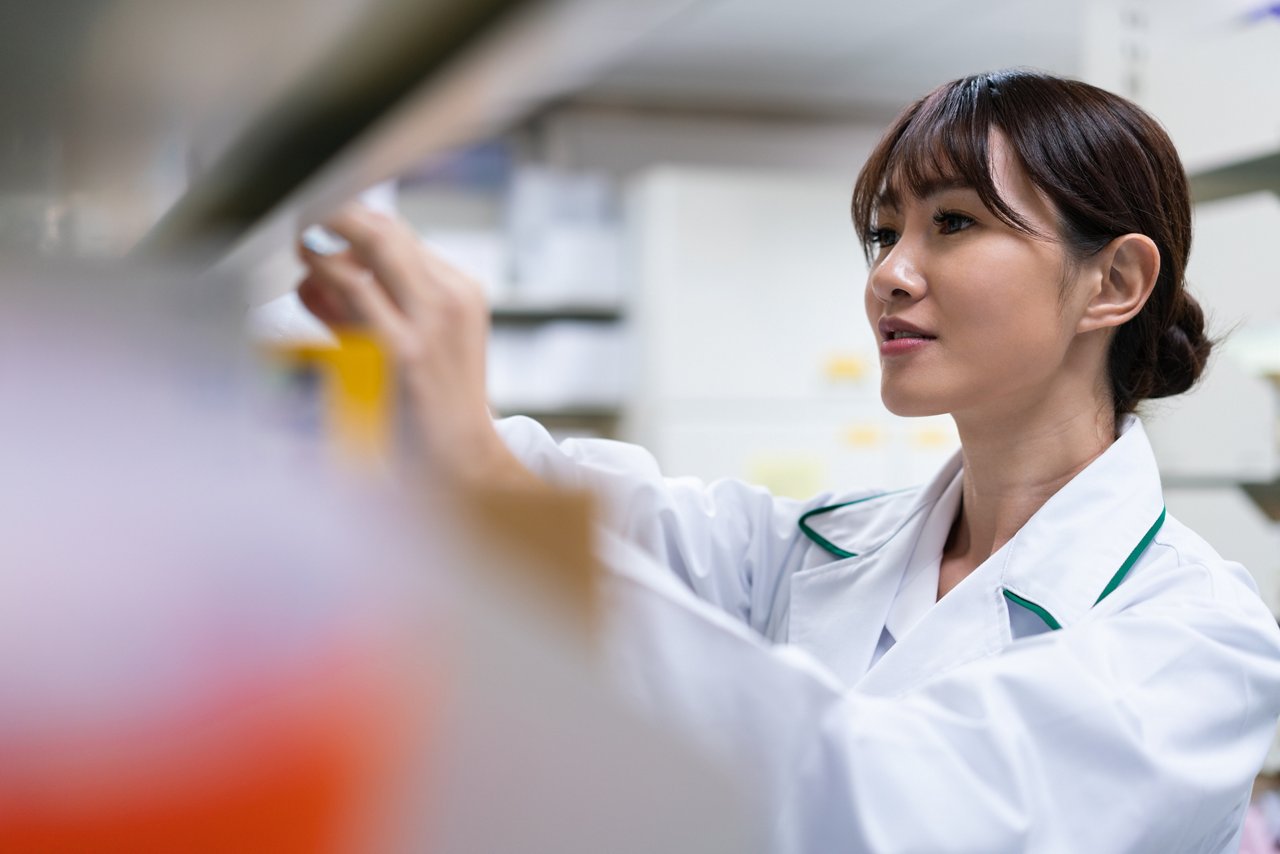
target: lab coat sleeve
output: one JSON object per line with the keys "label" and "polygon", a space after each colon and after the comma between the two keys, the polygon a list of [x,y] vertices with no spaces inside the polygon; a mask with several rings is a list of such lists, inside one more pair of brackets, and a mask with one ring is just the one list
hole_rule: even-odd
{"label": "lab coat sleeve", "polygon": [[[1228,850],[1233,843],[1250,785],[1275,730],[1280,704],[1280,633],[1257,597],[1204,586],[1204,597],[1145,597],[1137,578],[1127,592],[1133,602],[1064,629],[1019,641],[997,655],[960,665],[895,698],[844,690],[813,660],[790,646],[767,646],[665,585],[659,572],[615,546],[607,560],[621,569],[610,576],[608,651],[632,696],[655,716],[684,730],[736,768],[755,809],[770,819],[771,850],[787,852],[1195,852]],[[1193,565],[1177,572],[1204,572]]]}
{"label": "lab coat sleeve", "polygon": [[569,439],[558,444],[537,421],[515,416],[497,422],[497,428],[511,450],[530,469],[549,482],[566,487],[588,489],[598,497],[605,527],[649,553],[700,597],[761,632],[766,631],[789,562],[805,547],[796,521],[808,509],[831,502],[825,493],[805,502],[775,497],[763,488],[728,479],[706,484],[695,478],[665,478],[652,454],[639,446],[603,439]]}

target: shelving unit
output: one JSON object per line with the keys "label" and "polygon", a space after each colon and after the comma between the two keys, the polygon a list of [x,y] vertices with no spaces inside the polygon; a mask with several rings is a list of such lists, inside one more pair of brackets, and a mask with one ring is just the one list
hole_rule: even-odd
{"label": "shelving unit", "polygon": [[617,438],[624,417],[625,309],[618,284],[616,204],[611,184],[594,174],[550,167],[515,134],[455,154],[453,159],[424,170],[401,187],[400,209],[437,253],[486,285],[491,303],[489,395],[496,414],[532,416],[558,435],[588,435]]}
{"label": "shelving unit", "polygon": [[[558,303],[512,300],[504,300],[492,305],[491,316],[495,335],[502,335],[504,330],[530,331],[542,326],[563,322],[584,323],[621,328],[625,318],[624,307],[616,303],[570,302]],[[619,438],[626,407],[622,398],[613,405],[585,404],[568,404],[555,407],[533,402],[523,403],[516,399],[496,402],[497,415],[523,415],[537,420],[555,434],[563,436],[584,435]]]}
{"label": "shelving unit", "polygon": [[[1221,202],[1256,193],[1268,191],[1280,195],[1280,147],[1273,151],[1264,152],[1193,173],[1188,177],[1194,201],[1198,204]],[[1280,522],[1280,470],[1271,480],[1223,484],[1219,486],[1237,486],[1274,522]],[[1280,375],[1270,374],[1263,377],[1278,402],[1276,407],[1280,410]],[[1276,441],[1280,445],[1280,422],[1277,422]]]}

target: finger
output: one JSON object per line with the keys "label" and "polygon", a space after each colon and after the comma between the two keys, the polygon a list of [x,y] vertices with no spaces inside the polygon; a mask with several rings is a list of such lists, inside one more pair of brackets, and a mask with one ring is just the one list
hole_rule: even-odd
{"label": "finger", "polygon": [[329,291],[341,297],[354,312],[358,319],[372,326],[375,331],[393,343],[403,339],[407,330],[407,318],[371,273],[350,259],[339,256],[319,256],[314,254],[307,262],[311,272],[307,280],[309,290]]}
{"label": "finger", "polygon": [[335,327],[353,324],[357,321],[356,313],[337,292],[313,278],[307,277],[297,286],[297,294],[304,307],[325,325]]}
{"label": "finger", "polygon": [[348,251],[355,260],[369,268],[388,290],[400,305],[405,306],[423,295],[424,284],[430,275],[429,267],[425,262],[425,251],[414,229],[402,220],[374,211],[363,205],[356,203],[346,206],[324,223],[325,227],[347,241],[350,246]]}
{"label": "finger", "polygon": [[[294,244],[297,256],[307,269],[309,276],[318,270],[328,271],[344,266],[363,275],[369,270],[355,255],[349,247],[334,251],[319,249],[305,238],[301,238]],[[328,272],[320,277],[322,283],[327,280]]]}

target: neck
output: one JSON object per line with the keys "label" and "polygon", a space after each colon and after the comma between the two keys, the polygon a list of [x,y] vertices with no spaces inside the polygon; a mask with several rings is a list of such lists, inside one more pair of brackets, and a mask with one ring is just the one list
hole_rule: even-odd
{"label": "neck", "polygon": [[1005,416],[986,414],[979,416],[955,415],[961,442],[964,469],[961,506],[944,551],[944,562],[952,570],[940,579],[940,596],[1012,538],[1051,496],[1107,449],[1115,439],[1115,425],[1108,408],[1092,402],[1083,406],[1077,397],[1075,406],[1045,404],[1029,413],[1025,409]]}

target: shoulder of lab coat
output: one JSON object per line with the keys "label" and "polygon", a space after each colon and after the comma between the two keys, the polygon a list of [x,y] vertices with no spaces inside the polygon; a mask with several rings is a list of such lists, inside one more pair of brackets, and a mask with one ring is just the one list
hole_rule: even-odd
{"label": "shoulder of lab coat", "polygon": [[[655,458],[640,446],[604,439],[569,439],[557,443],[541,425],[525,417],[511,417],[496,422],[500,434],[519,459],[538,475],[561,486],[588,489],[598,498],[605,527],[647,552],[682,580],[695,594],[767,636],[778,640],[785,636],[785,614],[788,597],[787,575],[799,566],[831,560],[830,555],[814,545],[797,524],[802,515],[826,505],[882,495],[874,488],[837,496],[826,492],[806,501],[775,497],[765,489],[729,478],[708,483],[692,477],[664,477]],[[859,517],[870,525],[887,518],[883,507],[877,513]]]}

